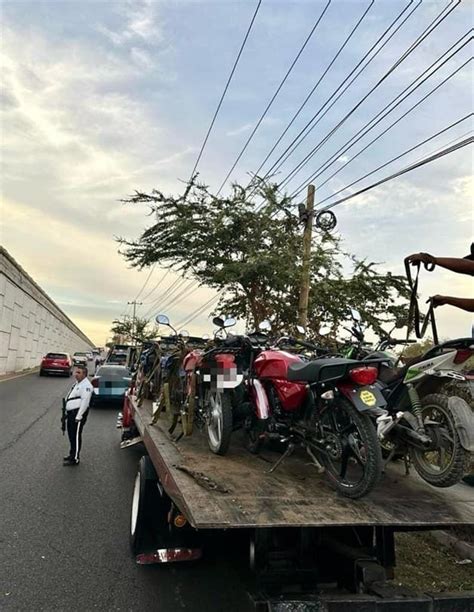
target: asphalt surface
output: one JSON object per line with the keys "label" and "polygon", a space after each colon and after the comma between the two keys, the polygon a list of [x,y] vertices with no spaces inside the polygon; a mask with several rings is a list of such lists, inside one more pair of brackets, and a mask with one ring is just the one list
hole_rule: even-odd
{"label": "asphalt surface", "polygon": [[61,398],[73,382],[73,378],[43,377],[32,374],[0,383],[0,610],[49,610],[157,610],[161,612],[206,611],[245,612],[252,609],[241,569],[232,553],[233,542],[226,536],[212,546],[201,561],[188,564],[140,567],[135,564],[128,547],[129,514],[133,484],[141,449],[119,450],[119,432],[115,427],[117,407],[92,408],[84,431],[81,464],[77,467],[63,467],[61,458],[69,452],[67,436],[63,437],[60,430],[60,414]]}

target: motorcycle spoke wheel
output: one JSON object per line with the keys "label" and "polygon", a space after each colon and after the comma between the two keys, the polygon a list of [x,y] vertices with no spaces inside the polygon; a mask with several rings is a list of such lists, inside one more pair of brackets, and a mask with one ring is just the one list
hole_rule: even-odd
{"label": "motorcycle spoke wheel", "polygon": [[422,398],[422,421],[433,421],[439,425],[427,425],[426,429],[433,442],[432,446],[426,450],[415,447],[410,448],[410,458],[417,472],[425,481],[434,486],[441,487],[447,487],[458,483],[469,468],[470,453],[462,447],[451,410],[448,396],[443,394],[432,394]]}
{"label": "motorcycle spoke wheel", "polygon": [[206,403],[207,407],[206,426],[209,446],[212,452],[222,455],[226,454],[229,447],[233,426],[233,419],[231,397],[230,392],[214,391],[209,390],[207,394],[207,399]]}

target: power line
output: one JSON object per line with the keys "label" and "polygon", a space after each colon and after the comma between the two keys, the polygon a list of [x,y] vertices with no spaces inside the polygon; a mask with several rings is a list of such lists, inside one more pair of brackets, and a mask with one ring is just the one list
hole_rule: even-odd
{"label": "power line", "polygon": [[[327,10],[332,0],[328,0],[327,4],[313,26],[299,51],[291,64],[282,80],[271,98],[260,118],[252,131],[243,147],[223,181],[216,195],[217,197],[225,185],[230,176],[249,144],[280,91],[293,69],[319,24]],[[372,6],[375,0],[372,1],[369,8]]]}
{"label": "power line", "polygon": [[[134,300],[136,303],[136,301],[139,297],[143,291],[147,284],[156,266],[156,261],[155,263],[152,267],[145,281],[137,295],[135,296]],[[129,304],[133,304],[133,302],[129,302]]]}
{"label": "power line", "polygon": [[356,192],[338,200],[322,208],[322,211],[330,209],[340,204],[366,192],[382,184],[420,167],[462,148],[474,142],[474,137],[471,136],[450,147],[447,147],[438,152],[408,166],[399,171],[372,184]]}
{"label": "power line", "polygon": [[[339,50],[315,84],[271,149],[254,174],[254,176],[257,176],[276,148],[288,131],[318,87],[337,58],[359,25],[357,23]],[[311,121],[319,114],[350,78],[357,70],[375,48],[383,39],[396,23],[410,7],[410,2],[399,14],[395,19],[365,54],[358,63],[343,80],[313,117]],[[352,79],[338,96],[334,102],[335,103],[369,65],[421,4],[421,0],[411,11],[373,55]],[[275,167],[289,149],[294,144],[301,133],[296,138],[276,161],[270,169],[265,174],[263,179],[267,178],[272,172]]]}
{"label": "power line", "polygon": [[144,317],[148,317],[151,311],[155,309],[160,303],[164,299],[168,299],[167,294],[173,293],[179,290],[182,285],[186,282],[186,278],[179,277],[174,280],[168,288],[154,301],[152,306],[148,309],[144,315]]}
{"label": "power line", "polygon": [[248,38],[261,4],[262,0],[259,0],[247,30],[245,36],[233,65],[231,72],[229,76],[215,112],[210,124],[199,153],[191,174],[190,181],[195,174],[197,167],[201,158],[214,124],[233,76]]}
{"label": "power line", "polygon": [[[435,18],[402,55],[376,83],[357,103],[326,135],[297,165],[282,181],[281,186],[290,181],[309,161],[316,153],[342,126],[347,120],[364,102],[401,64],[436,28],[440,25],[459,4],[461,0],[457,0],[457,3],[448,9],[449,5]],[[285,162],[325,115],[331,107],[329,107],[325,112],[301,139],[280,164],[277,169]]]}
{"label": "power line", "polygon": [[387,162],[379,166],[375,169],[337,191],[329,196],[318,202],[318,206],[361,181],[377,172],[383,168],[423,145],[463,122],[474,115],[470,113],[436,133],[435,134],[411,147],[402,153],[396,156]]}
{"label": "power line", "polygon": [[[168,268],[162,276],[157,283],[150,291],[148,294],[141,299],[145,300],[150,297],[161,284],[170,272],[171,268]],[[149,302],[144,302],[144,304],[148,304],[152,303],[153,300]]]}
{"label": "power line", "polygon": [[218,300],[221,294],[225,290],[220,290],[216,295],[209,299],[206,303],[202,305],[185,318],[178,323],[176,327],[180,327],[184,325],[187,325],[198,317],[216,301]]}
{"label": "power line", "polygon": [[[447,58],[431,73],[418,83],[414,89],[406,94],[404,97],[400,97],[415,84],[414,83],[444,57],[449,51],[445,52],[442,57],[437,60],[421,75],[414,80],[410,85],[387,105],[344,145],[312,174],[297,187],[290,197],[295,197],[304,191],[305,186],[320,176],[343,155],[365,136],[406,99],[411,95],[424,83],[430,78],[443,66],[468,44],[473,37],[472,37]],[[471,61],[472,57],[446,77],[436,86],[426,94],[394,121],[350,159],[339,168],[324,181],[318,184],[319,189],[340,172],[355,159],[390,130],[440,88],[461,70]],[[385,114],[383,114],[386,109],[392,106]],[[398,100],[394,106],[391,105]],[[366,127],[372,123],[371,127]],[[377,119],[375,123],[372,122]]]}

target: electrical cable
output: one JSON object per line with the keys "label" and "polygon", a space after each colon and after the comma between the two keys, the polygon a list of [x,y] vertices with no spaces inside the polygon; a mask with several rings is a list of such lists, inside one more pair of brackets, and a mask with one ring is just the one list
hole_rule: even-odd
{"label": "electrical cable", "polygon": [[237,66],[255,20],[261,4],[262,0],[259,0],[246,33],[245,36],[233,65],[231,72],[229,76],[215,112],[201,147],[190,177],[190,181],[195,174],[199,163],[218,114]]}
{"label": "electrical cable", "polygon": [[174,280],[168,288],[154,301],[152,306],[148,309],[144,315],[144,317],[149,316],[150,312],[159,306],[162,301],[167,300],[170,296],[175,294],[183,285],[186,281],[186,279],[182,277],[178,277],[178,278]]}
{"label": "electrical cable", "polygon": [[[305,188],[310,183],[321,175],[343,155],[349,151],[352,147],[364,137],[406,99],[411,95],[436,72],[474,38],[472,37],[450,56],[443,61],[434,71],[417,84],[413,90],[407,93],[404,97],[400,98],[406,91],[412,87],[419,77],[394,99],[380,112],[373,118],[347,142],[311,175],[304,180],[289,197],[297,197]],[[325,185],[330,179],[334,177],[362,153],[383,136],[435,92],[439,89],[470,62],[472,58],[446,77],[436,86],[426,94],[366,145],[357,153],[352,158],[347,161],[324,181],[318,184],[318,189]],[[397,103],[384,114],[384,111],[392,105],[399,98]],[[376,118],[378,120],[367,128]],[[438,59],[428,70],[440,60]]]}
{"label": "electrical cable", "polygon": [[474,142],[474,137],[464,139],[455,145],[446,148],[435,154],[428,156],[417,162],[406,167],[401,170],[370,185],[356,192],[338,200],[322,208],[322,211],[331,209],[336,206],[368,191],[382,184],[420,167],[462,148]]}
{"label": "electrical cable", "polygon": [[[376,83],[357,103],[326,135],[297,165],[283,180],[279,185],[282,186],[292,180],[297,173],[303,168],[322,146],[330,139],[332,135],[338,131],[347,120],[363,103],[401,64],[414,51],[451,13],[459,4],[461,0],[457,0],[457,3],[449,8],[449,5],[435,18],[402,55]],[[324,116],[329,109],[328,107],[325,112],[296,145],[279,165],[277,169],[290,157],[295,150],[309,134]]]}
{"label": "electrical cable", "polygon": [[177,324],[177,328],[182,326],[187,325],[194,320],[199,316],[216,301],[220,296],[220,295],[225,290],[220,290],[217,294],[210,299],[204,304],[194,311],[189,315]]}
{"label": "electrical cable", "polygon": [[[156,290],[161,284],[170,272],[171,268],[168,268],[164,273],[156,285],[150,291],[147,295],[142,298],[144,300],[148,299]],[[151,302],[144,302],[144,304],[151,304],[154,300],[149,301]]]}
{"label": "electrical cable", "polygon": [[471,112],[428,138],[415,145],[381,165],[375,169],[349,184],[323,199],[318,202],[317,205],[318,206],[349,188],[350,188],[361,181],[377,172],[397,160],[430,141],[456,126],[473,116],[474,113]]}
{"label": "electrical cable", "polygon": [[[311,90],[273,146],[257,170],[253,174],[257,176],[278,145],[284,137],[307,103],[350,38],[355,30],[353,30],[340,49]],[[365,54],[359,62],[343,80],[326,101],[319,109],[313,119],[318,115],[345,84],[356,71],[359,67],[408,9],[411,5],[411,1],[399,14],[372,46]],[[421,4],[420,0],[413,9],[398,26],[374,54],[359,71],[347,85],[339,95],[334,102],[336,102],[376,57]],[[263,177],[263,181],[272,173],[273,169],[281,158],[281,156]],[[287,149],[282,155],[286,153]],[[289,145],[291,147],[293,143]]]}
{"label": "electrical cable", "polygon": [[[231,174],[244,153],[273,103],[283,86],[310,40],[328,8],[332,0],[328,0],[327,4],[313,26],[311,30],[300,49],[277,88],[267,105],[265,109],[240,152],[226,176],[216,194],[217,197],[225,185]],[[372,0],[369,8],[374,4],[375,0]]]}

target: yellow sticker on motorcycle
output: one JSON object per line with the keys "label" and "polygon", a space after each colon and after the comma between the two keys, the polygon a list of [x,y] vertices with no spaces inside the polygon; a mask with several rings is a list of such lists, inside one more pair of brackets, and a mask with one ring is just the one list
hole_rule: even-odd
{"label": "yellow sticker on motorcycle", "polygon": [[371,392],[366,390],[364,390],[360,392],[360,398],[364,404],[368,405],[369,406],[374,406],[376,403],[376,399],[375,395]]}

